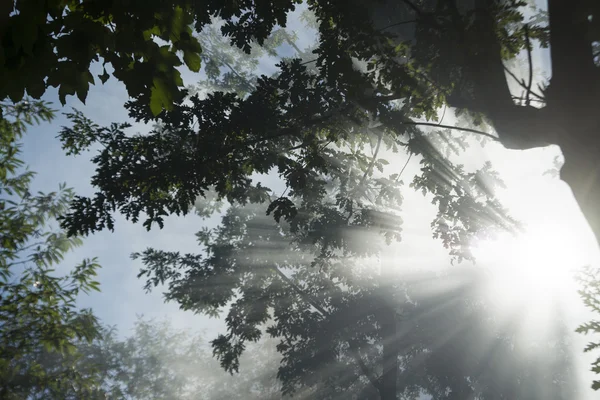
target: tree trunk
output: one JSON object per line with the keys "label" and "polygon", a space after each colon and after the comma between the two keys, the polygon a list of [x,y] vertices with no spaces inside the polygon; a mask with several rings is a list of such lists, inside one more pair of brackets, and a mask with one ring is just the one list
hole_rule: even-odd
{"label": "tree trunk", "polygon": [[380,380],[379,391],[381,400],[397,400],[397,384],[399,369],[399,364],[398,360],[399,352],[399,344],[400,342],[398,337],[396,312],[393,306],[386,304],[378,311],[378,316],[383,342],[383,360],[382,358],[383,372]]}
{"label": "tree trunk", "polygon": [[[590,3],[582,0],[570,2],[558,0],[549,0],[548,5],[550,21],[552,76],[547,94],[547,106],[558,134],[558,143],[563,153],[565,160],[561,173],[561,179],[569,185],[580,208],[596,237],[596,241],[600,244],[600,182],[599,178],[600,144],[600,118],[597,108],[600,97],[600,70],[594,63],[590,35],[591,24],[587,17],[595,10],[588,8]],[[593,15],[595,21],[600,15]]]}
{"label": "tree trunk", "polygon": [[560,176],[563,181],[568,184],[580,208],[595,236],[597,242],[600,246],[600,150],[597,146],[580,144],[578,145],[562,145],[561,147],[565,160],[564,164],[560,172]]}
{"label": "tree trunk", "polygon": [[[455,101],[455,106],[480,111],[490,119],[498,134],[501,143],[507,148],[522,150],[554,144],[559,145],[566,161],[561,171],[561,179],[569,185],[580,208],[595,235],[596,241],[600,246],[600,134],[600,114],[597,109],[600,98],[600,69],[595,64],[592,56],[590,14],[600,11],[590,9],[588,0],[548,0],[548,7],[550,23],[550,45],[552,77],[545,94],[546,106],[541,109],[518,106],[512,100],[503,69],[503,61],[500,56],[500,48],[495,31],[493,13],[481,16],[483,25],[475,32],[479,36],[474,39],[479,46],[463,45],[467,62],[468,75],[475,85],[475,101],[461,102],[462,98]],[[594,15],[595,22],[600,15]]]}

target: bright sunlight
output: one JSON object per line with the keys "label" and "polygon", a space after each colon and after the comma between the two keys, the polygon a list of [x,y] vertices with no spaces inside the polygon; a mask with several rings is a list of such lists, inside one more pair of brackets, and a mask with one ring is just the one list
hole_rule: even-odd
{"label": "bright sunlight", "polygon": [[522,333],[526,335],[538,335],[550,325],[558,310],[573,301],[577,301],[575,275],[583,267],[597,261],[597,248],[590,238],[589,228],[577,207],[569,189],[557,179],[544,179],[536,178],[535,182],[525,179],[520,180],[529,186],[519,187],[519,183],[507,185],[508,189],[502,193],[503,201],[518,220],[523,223],[523,231],[514,235],[505,233],[491,240],[481,241],[473,244],[473,252],[479,265],[490,274],[489,285],[485,290],[498,309],[499,316],[507,321],[516,319],[520,321]]}

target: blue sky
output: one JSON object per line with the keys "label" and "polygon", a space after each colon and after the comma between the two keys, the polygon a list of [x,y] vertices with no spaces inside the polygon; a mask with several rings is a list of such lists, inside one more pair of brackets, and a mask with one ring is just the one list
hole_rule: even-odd
{"label": "blue sky", "polygon": [[[464,156],[464,161],[476,165],[490,159],[509,187],[500,195],[513,214],[531,226],[531,238],[542,235],[547,247],[527,237],[518,241],[527,245],[519,251],[515,242],[506,242],[487,244],[480,263],[485,266],[503,268],[508,263],[519,265],[525,259],[528,264],[551,260],[564,260],[569,262],[598,264],[600,258],[596,244],[568,188],[559,180],[543,175],[559,152],[556,148],[521,151],[507,151],[494,143],[482,148],[475,146]],[[194,234],[205,223],[198,217],[191,215],[186,217],[168,217],[163,230],[154,229],[148,233],[140,224],[132,224],[117,216],[116,232],[105,231],[86,238],[83,246],[68,254],[61,267],[70,268],[84,258],[96,256],[103,267],[100,271],[101,293],[81,298],[81,306],[92,307],[105,323],[117,326],[122,334],[127,334],[138,314],[158,318],[169,317],[175,326],[206,330],[210,339],[225,326],[221,321],[180,311],[175,304],[164,304],[160,290],[147,295],[142,288],[144,282],[135,278],[141,263],[130,259],[130,253],[150,247],[170,251],[197,252]],[[99,124],[129,121],[123,105],[128,97],[123,85],[112,78],[104,85],[92,86],[85,105],[72,96],[65,107],[60,107],[55,90],[50,90],[43,99],[52,102],[58,111],[55,122],[31,128],[25,138],[23,150],[25,161],[37,175],[34,181],[34,190],[51,191],[57,189],[59,182],[65,182],[79,194],[88,195],[93,193],[89,182],[93,172],[93,165],[89,162],[92,152],[78,157],[65,156],[56,137],[62,125],[69,124],[61,113],[75,107]],[[449,266],[449,258],[440,243],[432,240],[429,224],[435,212],[428,199],[406,187],[404,193],[406,198],[404,208],[404,241],[393,250],[399,265],[426,266]],[[585,319],[587,315],[571,290],[565,303],[574,324]],[[192,84],[199,80],[200,75],[182,70],[185,83]],[[542,72],[548,63],[547,55],[542,52],[535,57]],[[419,170],[417,160],[413,160],[407,171],[407,177]],[[405,155],[392,155],[396,166],[405,163]],[[292,19],[291,28],[303,33],[296,18]],[[505,295],[510,295],[516,289],[507,287],[498,289]],[[141,132],[148,128],[138,124],[131,129]],[[574,336],[574,340],[585,343],[586,337]],[[264,61],[263,72],[269,72],[269,63]],[[587,369],[588,359],[582,358],[582,368]],[[311,36],[304,35],[300,41],[307,43]],[[450,125],[453,121],[450,115],[443,123]],[[95,73],[101,72],[96,64]]]}

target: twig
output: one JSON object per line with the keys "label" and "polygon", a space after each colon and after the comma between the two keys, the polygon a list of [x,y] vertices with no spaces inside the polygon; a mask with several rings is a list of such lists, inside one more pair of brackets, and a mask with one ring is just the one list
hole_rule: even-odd
{"label": "twig", "polygon": [[498,137],[485,132],[474,129],[454,126],[438,124],[438,123],[419,122],[409,121],[404,122],[400,122],[399,125],[409,125],[420,126],[418,125],[426,126],[439,127],[447,129],[456,130],[466,132],[473,133],[485,136],[495,141],[499,141]]}
{"label": "twig", "polygon": [[410,0],[402,0],[403,2],[404,3],[415,12],[418,16],[422,16],[423,14],[423,12]]}
{"label": "twig", "polygon": [[397,23],[392,24],[379,29],[379,31],[383,31],[391,28],[394,27],[406,24],[415,23],[416,23],[419,21],[415,19],[414,20],[410,20],[404,21]]}
{"label": "twig", "polygon": [[[522,101],[524,100],[522,96],[512,96],[513,101],[514,100],[518,100]],[[534,102],[545,103],[545,101],[544,100],[536,99],[530,99],[530,101]]]}
{"label": "twig", "polygon": [[357,188],[361,188],[364,184],[368,175],[371,173],[378,156],[383,136],[383,132],[380,132],[378,136],[378,140],[376,145],[375,150],[370,163],[369,164],[361,179]]}
{"label": "twig", "polygon": [[[509,70],[506,66],[503,66],[505,71],[521,86],[526,89],[527,89],[527,85],[523,80],[519,80],[513,72]],[[540,100],[545,101],[545,98],[541,95],[538,94],[529,88],[532,95],[536,97]]]}
{"label": "twig", "polygon": [[445,117],[447,106],[448,105],[444,104],[444,108],[441,119],[440,120],[438,124],[439,125],[441,125]]}
{"label": "twig", "polygon": [[300,63],[299,65],[304,65],[318,61],[318,58],[310,60]]}
{"label": "twig", "polygon": [[414,153],[410,152],[408,157],[404,165],[396,178],[396,181],[397,183],[405,170],[410,161],[413,154]]}
{"label": "twig", "polygon": [[528,24],[524,24],[524,30],[526,41],[526,45],[528,58],[529,68],[529,81],[527,85],[527,91],[525,100],[526,106],[530,106],[530,98],[531,88],[533,80],[533,69],[531,49]]}

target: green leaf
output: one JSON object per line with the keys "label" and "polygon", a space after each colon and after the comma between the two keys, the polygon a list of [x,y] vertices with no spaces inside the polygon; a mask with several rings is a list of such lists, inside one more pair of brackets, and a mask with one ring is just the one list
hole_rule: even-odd
{"label": "green leaf", "polygon": [[150,103],[150,108],[153,115],[156,116],[161,113],[164,108],[168,108],[171,104],[172,98],[167,85],[163,79],[159,78],[154,78],[153,82],[153,86],[151,90]]}
{"label": "green leaf", "polygon": [[189,51],[185,51],[184,54],[184,61],[187,66],[190,70],[194,72],[198,72],[200,70],[201,66],[201,58],[199,54]]}

